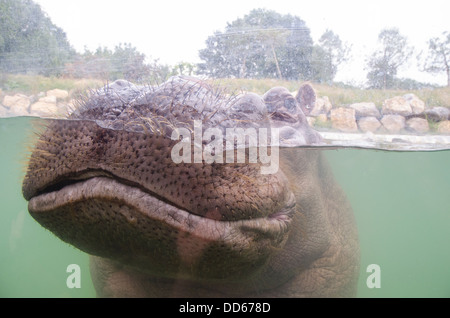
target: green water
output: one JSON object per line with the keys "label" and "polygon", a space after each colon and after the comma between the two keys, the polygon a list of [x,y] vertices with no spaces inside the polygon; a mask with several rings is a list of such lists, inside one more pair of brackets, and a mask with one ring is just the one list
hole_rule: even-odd
{"label": "green water", "polygon": [[[450,297],[450,210],[449,206],[450,182],[450,151],[405,153],[342,149],[325,151],[336,177],[352,203],[359,231],[361,250],[361,268],[358,297]],[[26,149],[33,128],[29,118],[0,119],[0,297],[96,297],[90,278],[87,255],[61,241],[34,221],[27,212],[27,204],[21,194],[21,184],[24,173]],[[81,272],[81,288],[68,288],[66,282],[70,274],[65,271],[70,264],[79,264]],[[365,271],[370,264],[380,265],[380,288],[368,288],[366,281],[370,274]]]}
{"label": "green water", "polygon": [[[33,131],[32,120],[28,118],[0,119],[0,203],[0,297],[96,297],[90,278],[88,256],[82,252],[56,238],[52,233],[44,229],[28,214],[27,203],[23,198],[21,192],[21,185],[25,170],[27,147],[32,139]],[[79,264],[81,271],[81,288],[68,289],[66,282],[69,275],[66,271],[69,264]]]}
{"label": "green water", "polygon": [[[450,151],[440,152],[415,152],[411,153],[385,152],[370,150],[339,150],[327,152],[327,156],[333,168],[336,178],[347,194],[354,210],[359,233],[361,252],[361,267],[358,292],[358,297],[450,297],[450,207],[449,203],[450,193]],[[379,264],[381,271],[381,289],[371,289],[367,287],[366,281],[370,274],[365,271],[370,264]]]}

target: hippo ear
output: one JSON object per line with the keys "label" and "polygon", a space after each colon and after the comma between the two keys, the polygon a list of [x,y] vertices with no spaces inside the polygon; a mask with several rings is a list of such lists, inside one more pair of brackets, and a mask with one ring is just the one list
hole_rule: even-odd
{"label": "hippo ear", "polygon": [[314,90],[310,84],[306,83],[307,84],[302,84],[299,89],[296,96],[296,99],[306,117],[309,113],[310,113],[314,106],[316,99],[316,94]]}

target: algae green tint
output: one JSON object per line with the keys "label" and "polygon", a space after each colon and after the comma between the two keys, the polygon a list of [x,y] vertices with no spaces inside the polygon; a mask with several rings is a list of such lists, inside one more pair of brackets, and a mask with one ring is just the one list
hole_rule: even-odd
{"label": "algae green tint", "polygon": [[[1,272],[0,277],[0,297],[96,297],[90,278],[88,256],[75,248],[55,238],[53,234],[45,230],[30,217],[27,211],[27,203],[22,198],[21,190],[26,161],[29,154],[28,147],[36,137],[34,135],[34,128],[44,122],[28,117],[15,117],[17,118],[0,119],[0,143],[1,147],[0,158],[0,198],[3,203],[0,208],[0,250],[1,254],[0,263]],[[81,288],[68,288],[67,281],[72,272],[68,274],[67,270],[71,264],[79,265]]]}
{"label": "algae green tint", "polygon": [[[450,151],[400,152],[342,148],[337,150],[322,150],[333,169],[335,177],[345,192],[352,205],[358,229],[361,255],[357,297],[450,297],[448,267],[450,263],[450,255],[447,244],[450,240],[450,217],[447,200],[450,187],[450,171],[447,167],[450,159]],[[23,198],[21,190],[29,144],[33,141],[34,122],[43,120],[24,117],[0,119],[0,144],[2,148],[0,155],[0,196],[2,204],[0,210],[0,250],[1,254],[0,297],[96,297],[90,277],[88,255],[61,241],[34,221],[27,212],[27,203]],[[69,288],[74,287],[78,281],[82,288]]]}

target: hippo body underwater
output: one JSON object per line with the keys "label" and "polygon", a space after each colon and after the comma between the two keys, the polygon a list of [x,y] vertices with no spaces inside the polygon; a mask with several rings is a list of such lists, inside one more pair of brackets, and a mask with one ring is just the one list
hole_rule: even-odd
{"label": "hippo body underwater", "polygon": [[[116,81],[93,93],[66,120],[51,120],[35,145],[23,184],[23,193],[33,218],[64,241],[91,255],[91,275],[98,297],[355,297],[359,265],[359,251],[356,227],[351,207],[318,149],[304,146],[321,144],[321,136],[308,126],[305,116],[315,101],[315,93],[309,84],[302,85],[295,98],[286,88],[274,87],[262,96],[251,93],[231,97],[204,81],[189,77],[175,77],[158,86],[139,86],[123,80]],[[238,128],[245,132],[277,131],[280,147],[275,169],[269,173],[262,173],[263,161],[230,162],[221,152],[238,157],[239,148],[236,140],[223,149],[217,135],[225,136],[229,128]],[[208,154],[217,160],[211,162],[195,155],[196,151],[214,143],[217,147]],[[215,138],[203,133],[202,140],[195,136],[199,122],[203,129],[215,133]],[[247,160],[252,152],[262,159],[262,152],[253,152],[251,147],[243,148]],[[272,146],[272,157],[277,154]]]}

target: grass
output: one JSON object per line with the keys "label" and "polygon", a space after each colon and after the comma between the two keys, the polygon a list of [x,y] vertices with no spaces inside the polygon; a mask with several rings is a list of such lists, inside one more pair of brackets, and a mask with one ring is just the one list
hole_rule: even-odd
{"label": "grass", "polygon": [[[397,96],[401,96],[405,94],[412,93],[416,95],[425,102],[428,107],[441,106],[450,107],[450,87],[430,89],[432,88],[417,90],[368,90],[356,88],[346,87],[342,85],[328,85],[313,83],[312,84],[316,91],[318,96],[328,96],[334,107],[344,107],[356,102],[374,102],[377,107],[381,108],[384,100]],[[36,94],[55,88],[64,89],[68,91],[83,91],[89,88],[96,88],[102,86],[107,81],[91,79],[75,79],[48,77],[29,75],[0,75],[0,87],[4,94],[9,94],[22,93],[28,95]],[[291,81],[272,79],[218,79],[213,82],[226,87],[228,91],[235,92],[247,91],[256,93],[261,95],[271,88],[277,86],[282,86],[294,93],[303,82],[297,81]]]}
{"label": "grass", "polygon": [[27,95],[31,95],[57,88],[69,91],[83,91],[89,88],[96,88],[104,84],[104,82],[100,80],[90,79],[72,79],[52,77],[47,77],[36,75],[6,75],[2,74],[0,77],[0,87],[4,94],[10,94],[21,93]]}

